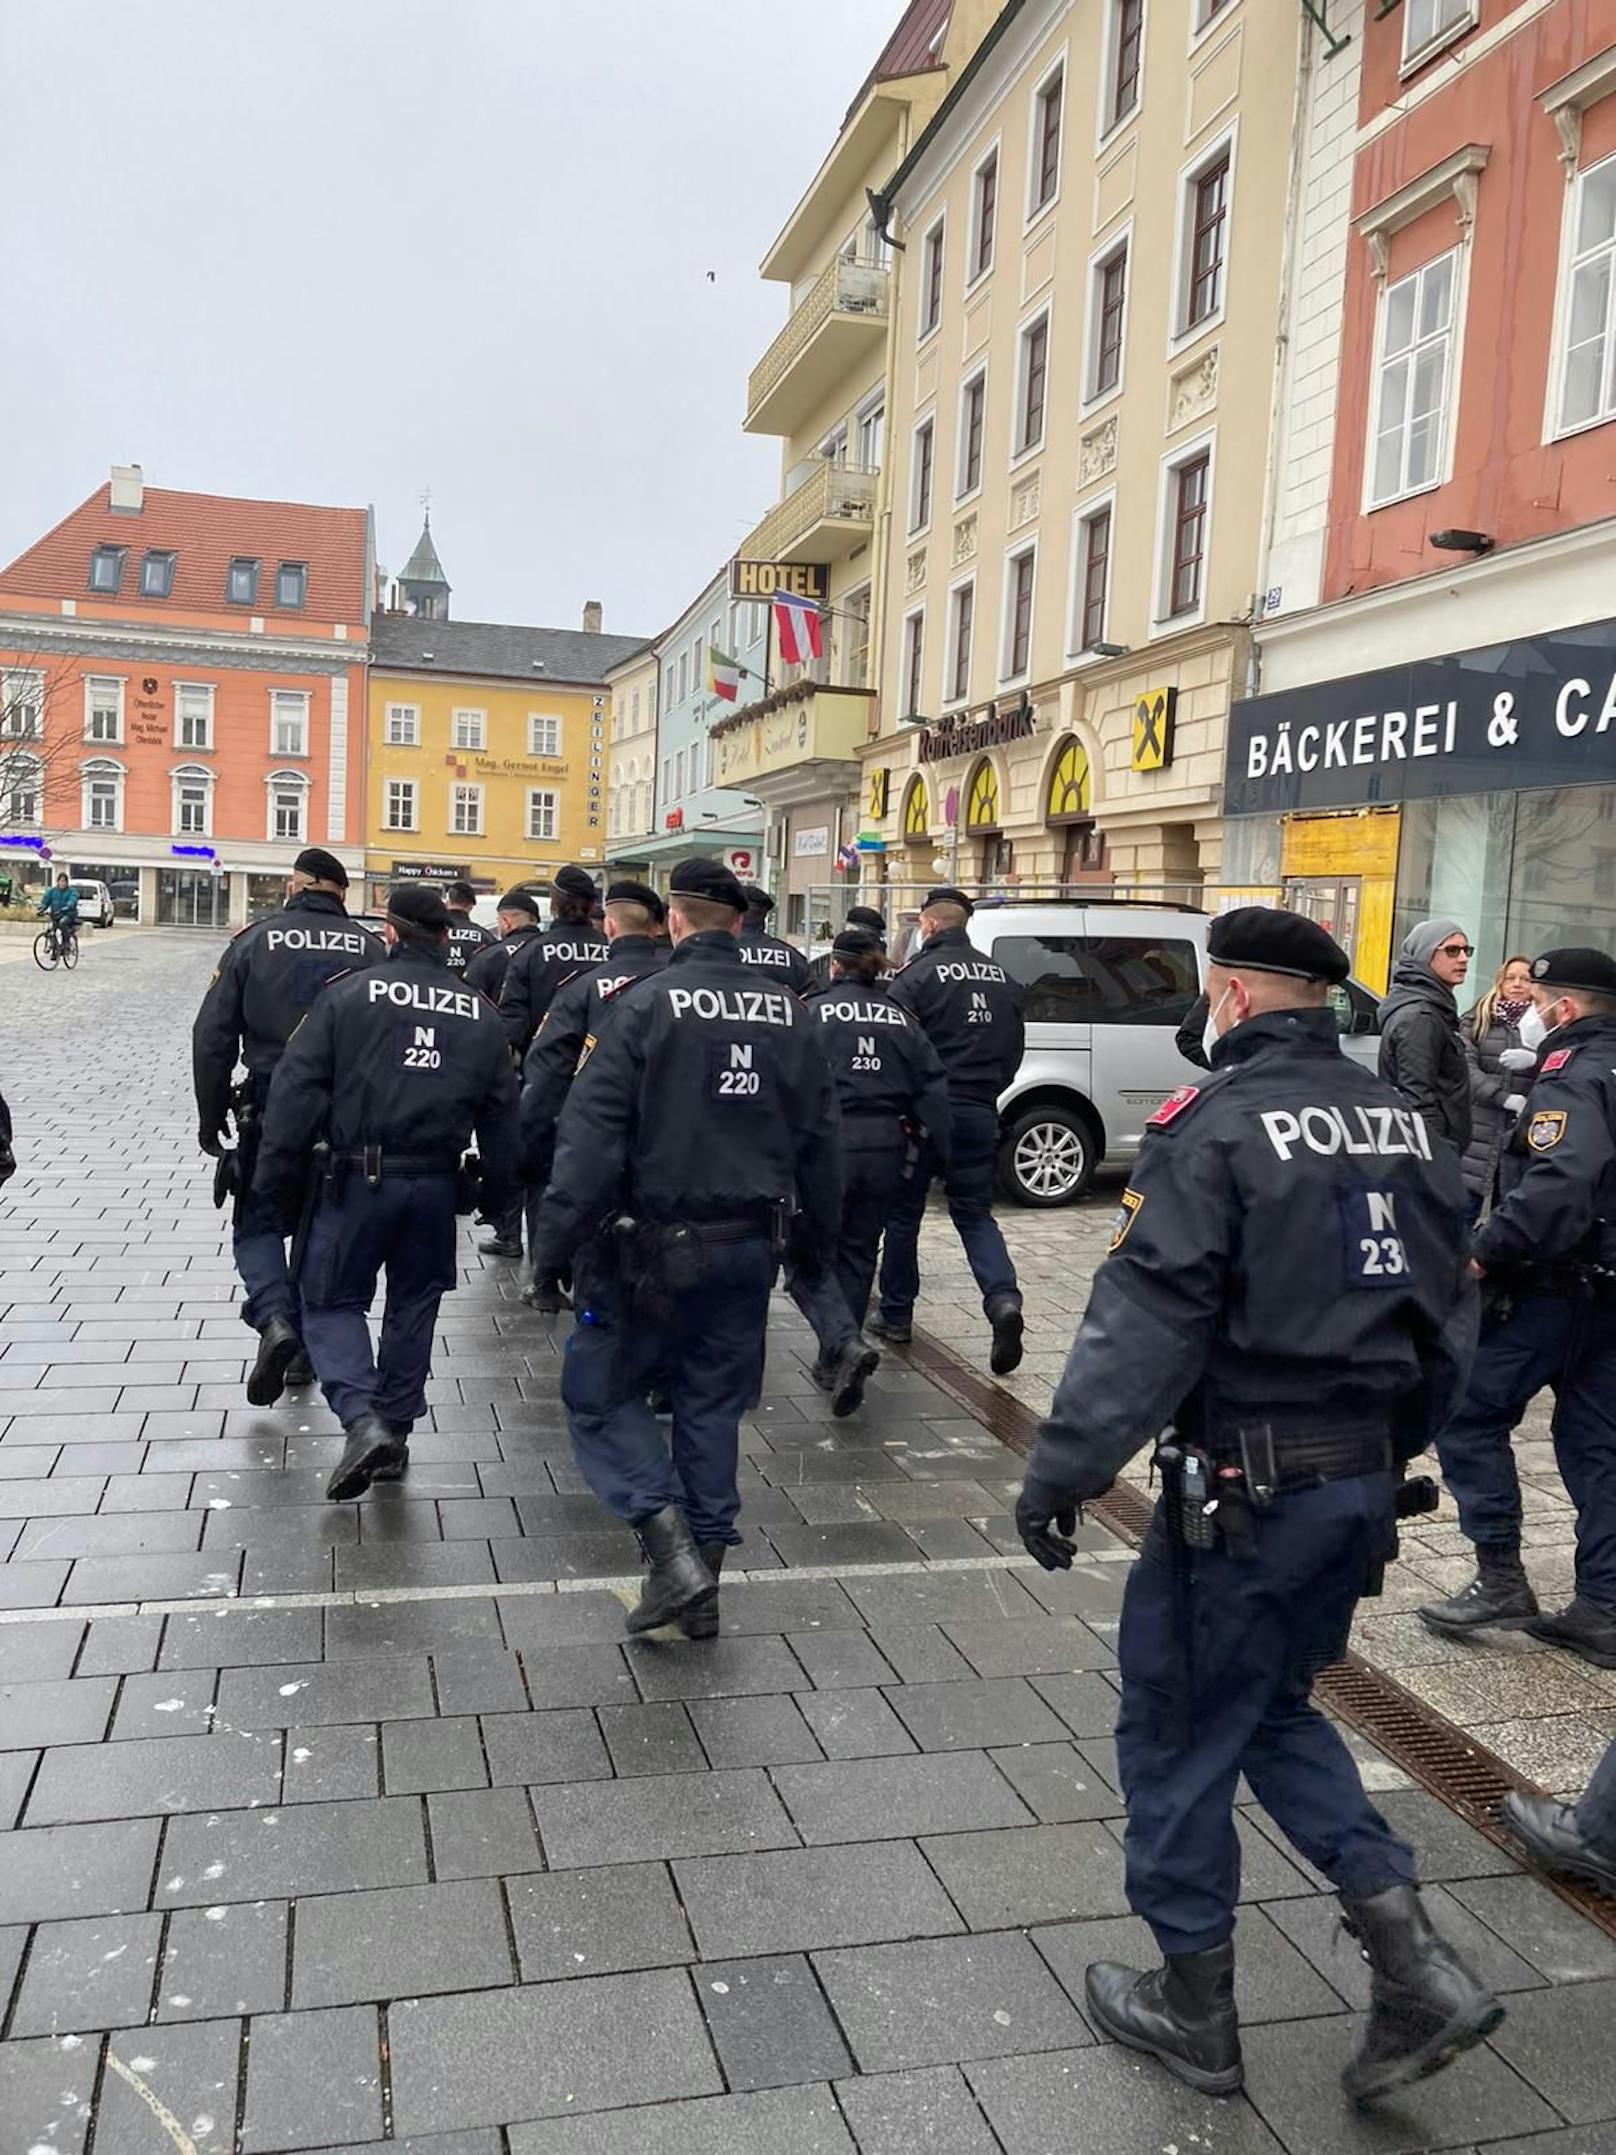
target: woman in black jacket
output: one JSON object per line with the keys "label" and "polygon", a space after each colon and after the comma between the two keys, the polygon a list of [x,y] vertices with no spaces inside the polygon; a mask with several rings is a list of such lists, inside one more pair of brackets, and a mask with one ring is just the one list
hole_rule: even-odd
{"label": "woman in black jacket", "polygon": [[1506,1103],[1525,1097],[1533,1059],[1521,1043],[1517,1025],[1531,1003],[1529,960],[1519,954],[1505,959],[1488,992],[1481,997],[1464,1019],[1463,1044],[1468,1062],[1473,1134],[1461,1160],[1465,1187],[1477,1217],[1489,1206],[1500,1151],[1514,1115]]}

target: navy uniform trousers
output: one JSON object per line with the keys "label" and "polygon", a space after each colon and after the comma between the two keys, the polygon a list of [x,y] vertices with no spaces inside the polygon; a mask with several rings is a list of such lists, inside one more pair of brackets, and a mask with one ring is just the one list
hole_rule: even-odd
{"label": "navy uniform trousers", "polygon": [[1551,1427],[1557,1466],[1576,1509],[1575,1586],[1580,1597],[1616,1611],[1616,1296],[1569,1284],[1565,1292],[1524,1292],[1502,1320],[1485,1325],[1462,1402],[1435,1442],[1444,1478],[1458,1503],[1461,1529],[1473,1543],[1519,1549],[1522,1521],[1521,1491],[1511,1439],[1534,1395],[1551,1385],[1557,1398]]}
{"label": "navy uniform trousers", "polygon": [[836,1245],[823,1272],[811,1282],[791,1273],[786,1283],[793,1300],[814,1327],[823,1361],[834,1361],[859,1330],[867,1313],[882,1235],[895,1209],[904,1178],[908,1142],[900,1126],[890,1119],[843,1114],[842,1205]]}
{"label": "navy uniform trousers", "polygon": [[[594,1246],[577,1253],[574,1300],[578,1318],[565,1350],[561,1393],[578,1464],[597,1499],[622,1520],[635,1525],[670,1505],[682,1510],[698,1544],[737,1543],[739,1423],[761,1390],[769,1297],[776,1271],[776,1257],[765,1235],[708,1244],[705,1274],[694,1288],[669,1295],[665,1322],[646,1323],[640,1308],[627,1309],[621,1287]],[[672,1402],[672,1454],[645,1396],[655,1382],[664,1386]]]}
{"label": "navy uniform trousers", "polygon": [[1376,1552],[1390,1549],[1394,1504],[1391,1476],[1380,1474],[1334,1481],[1278,1498],[1256,1521],[1257,1555],[1172,1550],[1161,1506],[1125,1592],[1118,1647],[1123,1699],[1117,1726],[1118,1758],[1126,1808],[1126,1885],[1131,1907],[1148,1922],[1164,1955],[1196,1954],[1217,1947],[1231,1936],[1242,1865],[1233,1809],[1239,1775],[1294,1845],[1344,1894],[1363,1897],[1414,1879],[1414,1859],[1366,1797],[1356,1766],[1335,1728],[1310,1701],[1311,1679],[1345,1650],[1352,1616]]}
{"label": "navy uniform trousers", "polygon": [[1575,1810],[1579,1830],[1607,1858],[1616,1859],[1616,1741],[1606,1751]]}
{"label": "navy uniform trousers", "polygon": [[918,1239],[932,1177],[940,1173],[952,1219],[985,1306],[1005,1295],[1020,1303],[1016,1272],[992,1209],[999,1136],[997,1111],[991,1104],[951,1098],[951,1158],[948,1168],[938,1169],[928,1145],[922,1144],[915,1164],[906,1174],[886,1232],[880,1279],[880,1315],[896,1325],[909,1324],[919,1289]]}
{"label": "navy uniform trousers", "polygon": [[[455,1178],[451,1175],[386,1176],[373,1188],[356,1169],[350,1169],[334,1197],[322,1194],[312,1221],[300,1274],[304,1342],[330,1407],[345,1426],[370,1409],[405,1435],[423,1414],[437,1312],[443,1294],[456,1284]],[[387,1286],[378,1349],[373,1353],[367,1314],[383,1269]]]}
{"label": "navy uniform trousers", "polygon": [[[286,1233],[278,1210],[249,1187],[236,1212],[233,1224],[233,1259],[247,1296],[242,1311],[245,1322],[259,1332],[276,1316],[299,1326],[298,1290],[289,1273]],[[252,1078],[253,1112],[261,1118],[269,1094],[270,1073]]]}

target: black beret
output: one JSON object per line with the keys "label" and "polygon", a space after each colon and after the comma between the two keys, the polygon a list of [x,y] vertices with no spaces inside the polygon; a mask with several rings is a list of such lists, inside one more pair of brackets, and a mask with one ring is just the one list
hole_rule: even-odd
{"label": "black beret", "polygon": [[462,906],[469,906],[475,903],[477,892],[472,884],[462,879],[455,879],[448,884],[444,893],[446,900],[451,900]]}
{"label": "black beret", "polygon": [[942,887],[931,890],[922,901],[921,911],[929,910],[936,903],[950,904],[961,908],[968,914],[974,911],[974,902],[966,892],[955,887]]}
{"label": "black beret", "polygon": [[832,945],[832,954],[839,958],[858,959],[870,955],[884,955],[884,947],[878,939],[866,930],[855,927],[844,927],[836,936]]}
{"label": "black beret", "polygon": [[632,880],[621,880],[613,883],[605,891],[605,903],[609,905],[620,902],[636,905],[651,913],[658,922],[665,917],[665,905],[659,894],[648,885]]}
{"label": "black beret", "polygon": [[1343,982],[1351,969],[1347,953],[1322,927],[1296,913],[1277,908],[1253,905],[1240,907],[1218,917],[1209,931],[1207,953],[1210,962],[1229,969],[1247,969],[1328,982]]}
{"label": "black beret", "polygon": [[886,923],[883,915],[871,907],[855,906],[850,908],[846,916],[846,926],[866,928],[884,942],[886,930]]}
{"label": "black beret", "polygon": [[776,902],[773,896],[763,887],[755,883],[748,883],[740,886],[746,909],[763,914],[770,914],[775,910]]}
{"label": "black beret", "polygon": [[551,882],[553,890],[572,897],[593,899],[596,895],[596,887],[592,876],[579,866],[567,865],[558,870]]}
{"label": "black beret", "polygon": [[389,893],[386,911],[390,918],[417,928],[436,933],[445,932],[451,924],[451,915],[439,894],[424,884],[415,883],[397,886]]}
{"label": "black beret", "polygon": [[1593,947],[1567,947],[1547,951],[1531,961],[1530,974],[1534,984],[1616,998],[1616,961],[1610,954]]}
{"label": "black beret", "polygon": [[536,921],[539,913],[538,903],[533,893],[526,888],[518,886],[506,892],[499,900],[497,910],[501,912],[519,912],[531,915]]}
{"label": "black beret", "polygon": [[317,847],[309,847],[300,852],[293,864],[294,872],[303,873],[319,881],[333,883],[345,889],[349,882],[348,873],[339,860],[327,850]]}
{"label": "black beret", "polygon": [[708,857],[695,857],[680,864],[673,870],[669,882],[669,897],[690,896],[724,906],[739,914],[746,910],[748,901],[741,885],[733,873],[717,861]]}

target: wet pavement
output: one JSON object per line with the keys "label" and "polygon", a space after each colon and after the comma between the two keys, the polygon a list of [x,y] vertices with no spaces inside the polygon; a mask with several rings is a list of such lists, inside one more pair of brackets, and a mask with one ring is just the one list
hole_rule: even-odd
{"label": "wet pavement", "polygon": [[[1239,1952],[1249,2092],[1218,2105],[1095,2037],[1081,2006],[1086,1961],[1148,1950],[1124,1903],[1112,1739],[1116,1622],[1129,1553],[1093,1524],[1074,1573],[1053,1582],[1019,1560],[1007,1519],[1018,1462],[920,1374],[889,1361],[854,1421],[830,1422],[796,1313],[777,1304],[765,1397],[745,1430],[745,1544],[716,1645],[623,1641],[634,1549],[582,1490],[556,1400],[562,1323],[521,1310],[512,1273],[463,1243],[463,1290],[445,1301],[430,1404],[407,1483],[340,1509],[321,1498],[341,1438],[312,1392],[260,1413],[244,1405],[247,1333],[193,1133],[186,1032],[215,944],[123,929],[89,938],[76,976],[45,976],[0,948],[7,1090],[23,1167],[0,1201],[0,2155],[198,2155],[391,2146],[423,2155],[708,2155],[1100,2150],[1263,2155],[1430,2149],[1616,2155],[1616,1944],[1360,1743],[1377,1798],[1419,1849],[1436,1916],[1510,2003],[1493,2042],[1370,2123],[1345,2109],[1335,2078],[1355,2039],[1365,1980],[1316,1878],[1248,1807]],[[1616,1698],[1556,1655],[1433,1647],[1416,1663],[1486,1726],[1608,1723]],[[1109,1207],[1014,1219],[1036,1319],[1022,1395],[1035,1406],[1069,1338]],[[986,1345],[941,1223],[928,1226],[925,1325],[968,1354]],[[1362,1627],[1389,1650],[1406,1645],[1408,1569]],[[1428,1532],[1414,1560],[1425,1578],[1454,1558]]]}

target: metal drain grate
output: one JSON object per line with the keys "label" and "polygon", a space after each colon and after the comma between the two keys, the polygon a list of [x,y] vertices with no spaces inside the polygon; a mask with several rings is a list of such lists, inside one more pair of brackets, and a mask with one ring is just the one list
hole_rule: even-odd
{"label": "metal drain grate", "polygon": [[[1388,1677],[1351,1652],[1316,1678],[1314,1690],[1321,1703],[1376,1746],[1386,1758],[1495,1845],[1520,1860],[1520,1849],[1501,1831],[1496,1814],[1503,1796],[1512,1791],[1541,1795],[1542,1790]],[[917,1329],[906,1355],[911,1364],[1011,1450],[1025,1457],[1037,1435],[1038,1417],[1018,1399],[982,1375],[935,1336]],[[1155,1507],[1139,1488],[1122,1482],[1084,1508],[1127,1543],[1140,1545]],[[1529,1865],[1557,1897],[1616,1939],[1616,1901],[1578,1884],[1553,1878]]]}

